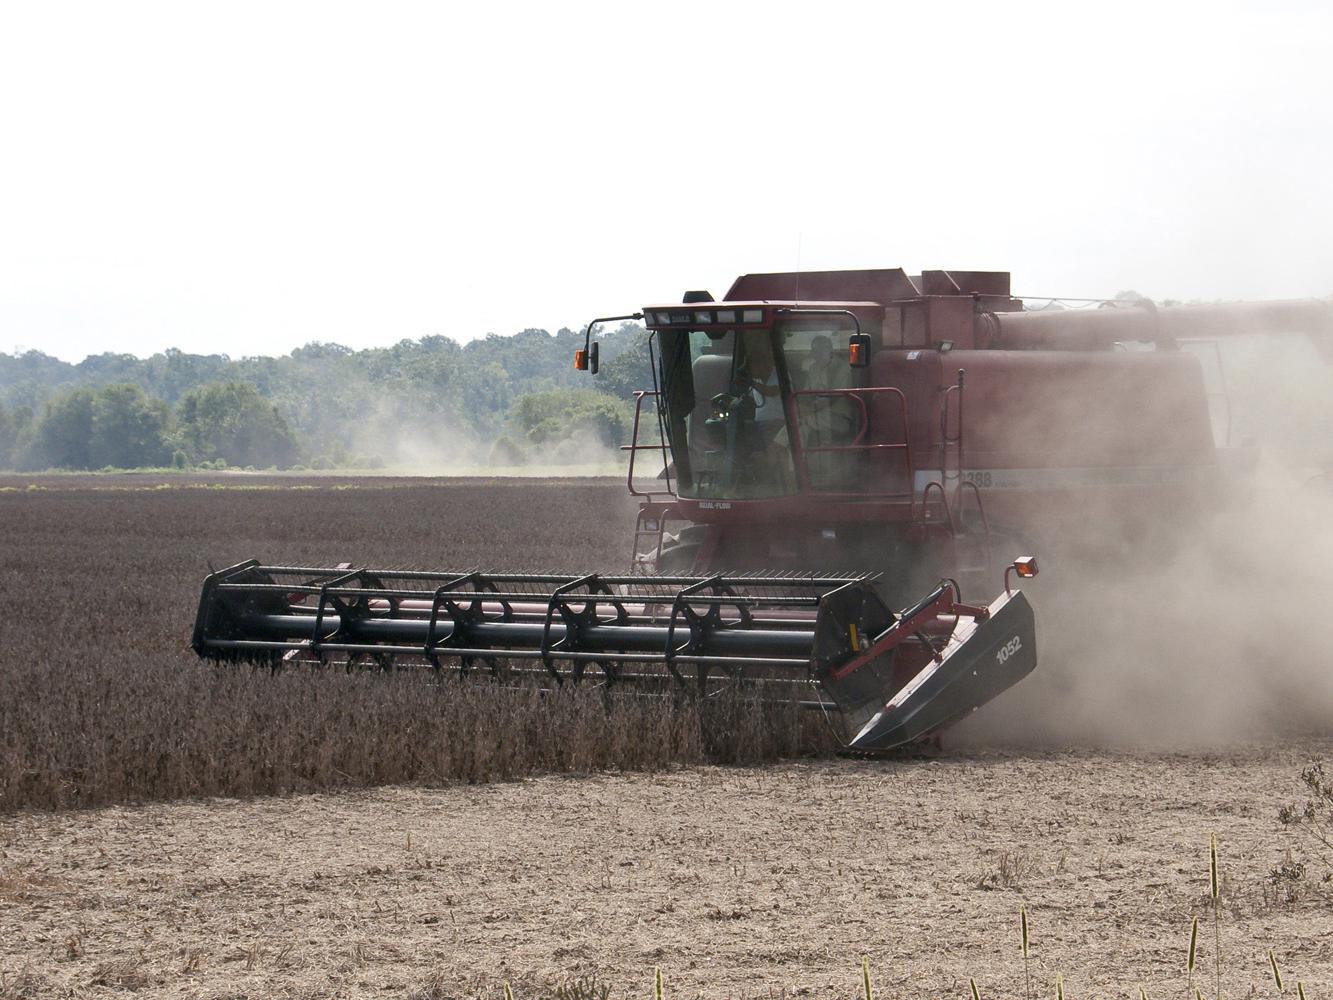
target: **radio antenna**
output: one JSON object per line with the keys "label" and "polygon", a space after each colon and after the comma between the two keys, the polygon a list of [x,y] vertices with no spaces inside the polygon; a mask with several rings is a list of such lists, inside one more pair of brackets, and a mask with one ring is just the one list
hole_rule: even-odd
{"label": "radio antenna", "polygon": [[799,282],[801,274],[801,257],[802,233],[798,230],[798,236],[796,258],[796,269],[794,295],[794,301],[798,306],[800,301],[799,290]]}

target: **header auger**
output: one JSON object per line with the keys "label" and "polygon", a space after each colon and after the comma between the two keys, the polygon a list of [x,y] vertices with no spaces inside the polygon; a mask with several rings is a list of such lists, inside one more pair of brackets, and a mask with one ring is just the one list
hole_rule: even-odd
{"label": "header auger", "polygon": [[[648,329],[653,386],[638,393],[627,485],[640,501],[629,576],[494,575],[239,565],[207,578],[193,635],[200,656],[275,663],[287,658],[384,666],[394,663],[551,685],[574,682],[694,691],[705,698],[741,684],[842,715],[848,747],[873,753],[928,738],[1023,678],[1037,664],[1032,609],[1008,577],[1036,575],[1030,553],[1076,541],[1134,550],[1155,529],[1173,530],[1214,506],[1229,474],[1254,468],[1255,448],[1231,443],[1230,405],[1217,408],[1193,345],[1243,334],[1304,333],[1332,357],[1333,311],[1326,300],[1158,308],[1147,302],[1030,311],[1011,291],[1008,272],[882,270],[742,275],[719,302],[706,292],[687,292],[682,301],[591,322],[574,367],[595,374],[599,363],[597,324],[641,319]],[[1003,593],[981,604],[964,603],[964,594],[994,594],[1009,561]]]}

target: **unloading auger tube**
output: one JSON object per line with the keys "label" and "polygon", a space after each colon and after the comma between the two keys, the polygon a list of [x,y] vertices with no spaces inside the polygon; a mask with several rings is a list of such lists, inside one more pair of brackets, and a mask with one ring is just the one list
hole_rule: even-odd
{"label": "unloading auger tube", "polygon": [[708,696],[737,681],[841,715],[848,749],[860,752],[884,751],[920,740],[974,710],[1028,674],[1036,665],[1033,612],[1021,592],[1006,590],[986,608],[963,604],[952,581],[943,581],[913,608],[894,614],[877,595],[873,576],[753,575],[694,577],[503,575],[267,566],[249,560],[205,578],[191,644],[200,657],[276,665],[293,658],[379,667],[415,663],[467,675],[482,667],[502,678],[534,677],[543,683],[589,682],[611,685],[679,686]]}

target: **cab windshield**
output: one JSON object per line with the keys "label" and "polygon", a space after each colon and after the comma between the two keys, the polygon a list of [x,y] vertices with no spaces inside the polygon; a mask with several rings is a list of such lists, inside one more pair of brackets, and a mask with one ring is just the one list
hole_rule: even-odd
{"label": "cab windshield", "polygon": [[[663,407],[680,496],[701,499],[751,499],[784,496],[798,492],[800,480],[793,448],[794,430],[805,449],[828,444],[832,434],[842,443],[861,429],[848,408],[856,408],[854,401],[817,395],[812,390],[841,390],[854,387],[844,353],[833,351],[833,343],[846,344],[846,331],[794,319],[771,330],[677,330],[660,332]],[[803,455],[803,473],[811,489],[829,489],[826,451]]]}
{"label": "cab windshield", "polygon": [[742,499],[785,495],[796,491],[796,480],[784,408],[785,373],[770,330],[718,331],[681,331],[662,332],[662,386],[669,438],[681,495],[689,497]]}

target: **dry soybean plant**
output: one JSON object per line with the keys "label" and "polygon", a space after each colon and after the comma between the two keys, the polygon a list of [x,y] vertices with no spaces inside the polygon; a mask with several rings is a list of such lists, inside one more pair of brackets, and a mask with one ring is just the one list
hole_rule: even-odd
{"label": "dry soybean plant", "polygon": [[[1221,1000],[1221,962],[1217,944],[1222,885],[1219,870],[1217,843],[1215,835],[1210,839],[1209,856],[1209,886],[1215,921],[1215,946],[1214,951],[1216,1000]],[[549,995],[556,1000],[610,1000],[611,988],[594,980],[576,980],[558,987]],[[1193,983],[1198,955],[1198,915],[1192,918],[1187,963],[1186,1000],[1207,1000],[1199,987]],[[1031,990],[1031,936],[1026,904],[1019,908],[1019,923],[1026,995],[1029,1000],[1035,1000]],[[871,973],[868,956],[862,954],[860,966],[860,992],[862,1000],[873,1000]],[[1284,983],[1274,951],[1270,949],[1266,954],[1276,992],[1280,996],[1285,996]],[[652,970],[652,1000],[666,1000],[665,976],[659,965]],[[1054,1000],[1065,1000],[1066,994],[1063,972],[1057,972],[1053,988]],[[974,976],[968,976],[968,1000],[982,1000],[980,989]],[[503,985],[503,1000],[515,1000],[515,994],[506,981]],[[1303,982],[1296,982],[1297,1000],[1307,1000]],[[1141,986],[1137,988],[1138,1000],[1148,1000],[1147,990]]]}
{"label": "dry soybean plant", "polygon": [[1325,884],[1333,882],[1333,779],[1328,776],[1322,762],[1314,761],[1304,768],[1299,778],[1305,789],[1306,799],[1301,805],[1289,804],[1279,811],[1279,820],[1283,825],[1303,833],[1325,873],[1323,880]]}
{"label": "dry soybean plant", "polygon": [[1032,996],[1029,936],[1029,929],[1026,905],[1020,905],[1020,923],[1021,949],[1024,967],[1025,993],[1026,1000],[1032,1000]]}
{"label": "dry soybean plant", "polygon": [[[1208,886],[1214,933],[1213,951],[1215,1000],[1222,1000],[1222,953],[1220,943],[1220,925],[1224,882],[1220,868],[1217,838],[1212,834],[1209,843]],[[1196,913],[1191,919],[1189,942],[1186,957],[1186,971],[1185,1000],[1206,1000],[1201,990],[1195,983],[1195,975],[1199,953],[1199,918]],[[1031,932],[1026,904],[1021,904],[1019,910],[1020,951],[1023,963],[1024,986],[1026,1000],[1035,1000],[1032,989],[1031,966]],[[1269,949],[1267,956],[1274,984],[1279,995],[1284,993],[1283,981],[1274,951]],[[1064,1000],[1064,984],[1063,973],[1057,972],[1054,991],[1057,1000]],[[971,1000],[981,1000],[975,978],[968,977]],[[1305,1000],[1304,984],[1298,981],[1297,990],[1300,1000]],[[1140,986],[1138,990],[1139,1000],[1148,1000],[1146,989]]]}
{"label": "dry soybean plant", "polygon": [[1222,1000],[1221,987],[1220,913],[1220,905],[1218,859],[1216,833],[1210,835],[1210,895],[1213,914],[1214,936],[1215,1000]]}
{"label": "dry soybean plant", "polygon": [[[593,979],[578,979],[562,984],[551,990],[543,990],[534,995],[534,1000],[550,996],[553,1000],[609,1000],[612,991],[610,986]],[[873,1000],[871,973],[868,956],[862,955],[860,966],[860,1000]],[[1022,952],[1026,973],[1031,951],[1026,906],[1020,906],[1020,923],[1022,935]],[[661,967],[653,968],[651,984],[652,1000],[667,1000],[665,977]],[[1269,949],[1268,960],[1276,990],[1280,997],[1284,994],[1284,985],[1274,952]],[[1188,963],[1191,978],[1197,954],[1197,916],[1192,922],[1191,945]],[[1065,1000],[1066,994],[1063,972],[1057,972],[1053,988],[1054,1000]],[[968,1000],[982,1000],[980,989],[974,977],[968,976]],[[1186,1000],[1206,1000],[1201,990],[1193,985],[1192,978],[1187,984]],[[502,984],[503,1000],[516,1000],[516,995],[507,981]],[[1298,981],[1296,985],[1298,1000],[1307,1000],[1303,982]],[[1141,986],[1137,990],[1138,1000],[1148,1000],[1147,990]],[[1030,991],[1030,976],[1026,981]]]}
{"label": "dry soybean plant", "polygon": [[1193,983],[1193,976],[1196,964],[1198,933],[1198,918],[1196,914],[1192,919],[1187,961],[1187,981],[1185,993],[1186,1000],[1190,1000]]}
{"label": "dry soybean plant", "polygon": [[658,769],[690,762],[752,763],[834,749],[823,722],[793,704],[762,702],[746,692],[704,703],[689,699],[658,701],[585,689],[554,692],[460,683],[411,670],[380,674],[299,668],[279,672],[200,663],[187,644],[206,564],[259,556],[295,565],[330,564],[346,558],[386,565],[566,571],[625,564],[624,538],[598,527],[622,518],[623,484],[506,483],[308,489],[113,491],[71,489],[0,494],[0,521],[8,530],[0,587],[6,620],[0,660],[0,812],[220,795],[234,797],[389,784],[497,781],[539,773]]}

